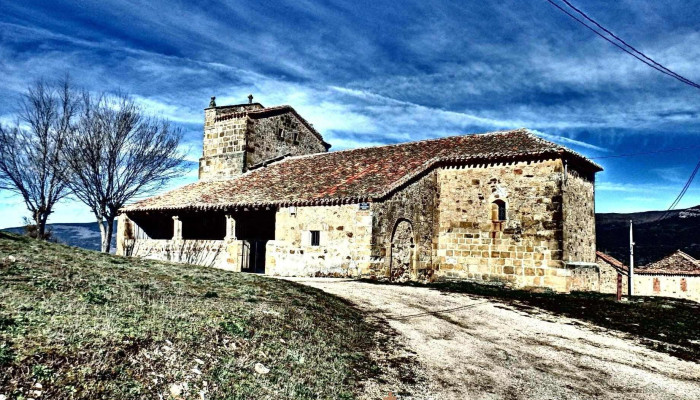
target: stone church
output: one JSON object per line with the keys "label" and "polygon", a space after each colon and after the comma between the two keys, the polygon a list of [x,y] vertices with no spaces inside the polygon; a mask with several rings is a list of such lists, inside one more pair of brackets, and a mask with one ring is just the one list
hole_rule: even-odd
{"label": "stone church", "polygon": [[399,280],[426,280],[463,279],[504,283],[518,288],[539,287],[564,292],[580,289],[589,275],[597,274],[596,260],[594,187],[595,175],[601,167],[570,149],[542,139],[524,129],[466,135],[333,152],[318,131],[290,106],[264,107],[250,98],[247,104],[216,106],[214,97],[205,112],[203,153],[198,182],[131,204],[121,210],[117,238],[118,254],[207,265],[229,270],[287,276],[344,276]]}

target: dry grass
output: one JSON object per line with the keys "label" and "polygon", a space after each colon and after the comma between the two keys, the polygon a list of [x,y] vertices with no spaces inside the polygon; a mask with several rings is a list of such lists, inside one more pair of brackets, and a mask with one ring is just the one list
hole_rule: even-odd
{"label": "dry grass", "polygon": [[[182,398],[271,399],[353,398],[361,388],[358,381],[378,372],[368,357],[375,328],[367,323],[359,312],[344,301],[314,289],[288,282],[200,267],[121,258],[0,233],[0,394],[12,398],[108,399],[173,398],[179,391]],[[268,373],[255,372],[258,363],[269,369]]]}

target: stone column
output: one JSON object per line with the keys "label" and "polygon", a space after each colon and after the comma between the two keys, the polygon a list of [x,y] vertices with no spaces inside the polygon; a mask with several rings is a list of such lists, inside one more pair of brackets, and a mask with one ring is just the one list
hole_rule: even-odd
{"label": "stone column", "polygon": [[226,220],[226,231],[225,240],[229,241],[232,240],[237,240],[235,230],[236,226],[236,222],[233,216],[229,214],[225,216]]}
{"label": "stone column", "polygon": [[182,222],[179,218],[179,216],[173,216],[174,225],[173,228],[173,236],[172,240],[181,240],[183,239],[182,234]]}

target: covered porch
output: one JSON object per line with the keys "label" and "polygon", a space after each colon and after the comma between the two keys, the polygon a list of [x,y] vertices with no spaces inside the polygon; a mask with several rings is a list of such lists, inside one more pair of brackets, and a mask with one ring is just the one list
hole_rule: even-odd
{"label": "covered porch", "polygon": [[271,207],[251,207],[246,208],[205,210],[189,209],[180,209],[137,211],[124,212],[119,217],[117,236],[117,254],[121,255],[215,267],[233,271],[265,273],[265,263],[267,242],[275,239],[275,219],[276,209]]}

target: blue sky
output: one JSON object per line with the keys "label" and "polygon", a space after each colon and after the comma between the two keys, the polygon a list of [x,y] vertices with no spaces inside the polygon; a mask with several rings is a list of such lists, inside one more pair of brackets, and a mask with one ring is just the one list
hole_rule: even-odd
{"label": "blue sky", "polygon": [[[57,78],[68,72],[76,84],[94,91],[127,91],[152,112],[178,123],[185,130],[188,159],[197,160],[201,152],[203,109],[214,94],[219,105],[244,102],[249,93],[265,105],[291,104],[315,126],[336,150],[525,126],[597,160],[606,170],[597,176],[597,212],[622,212],[668,208],[700,157],[700,91],[652,70],[581,27],[544,0],[504,0],[496,2],[452,1],[251,1],[231,2],[39,1],[25,2],[0,0],[0,122],[11,123],[20,94],[37,78]],[[578,1],[573,2],[636,47],[678,73],[700,82],[700,5],[697,1],[669,0]],[[0,227],[19,225],[26,212],[19,199],[2,192],[0,196]],[[93,221],[90,212],[81,203],[66,201],[60,204],[49,222]],[[700,205],[700,182],[695,182],[678,207]],[[633,157],[608,158],[613,155],[662,150],[672,148],[685,149]],[[172,185],[195,181],[197,171],[192,172]]]}

